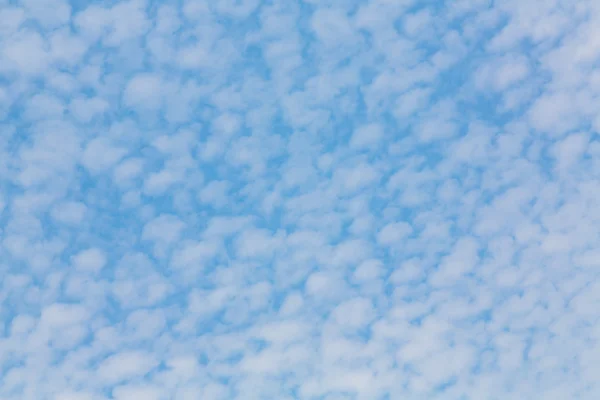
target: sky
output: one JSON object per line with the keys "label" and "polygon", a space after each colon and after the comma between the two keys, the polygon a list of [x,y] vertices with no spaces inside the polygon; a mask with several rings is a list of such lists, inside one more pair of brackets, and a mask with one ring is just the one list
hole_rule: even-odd
{"label": "sky", "polygon": [[170,0],[164,1],[0,0],[0,400],[436,400],[600,399],[600,2],[593,0]]}

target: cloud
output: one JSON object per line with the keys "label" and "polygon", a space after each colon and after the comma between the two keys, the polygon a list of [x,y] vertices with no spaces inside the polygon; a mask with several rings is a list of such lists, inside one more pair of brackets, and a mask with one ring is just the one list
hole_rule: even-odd
{"label": "cloud", "polygon": [[138,377],[142,377],[156,367],[158,363],[150,353],[139,351],[124,351],[110,356],[103,361],[99,366],[97,371],[99,379],[108,383],[117,383],[129,380]]}
{"label": "cloud", "polygon": [[50,57],[46,49],[42,37],[36,32],[22,30],[16,33],[9,41],[5,41],[2,45],[2,71],[13,72],[19,71],[21,73],[34,76],[42,73],[50,62]]}
{"label": "cloud", "polygon": [[380,0],[159,2],[148,0],[99,2],[52,0],[0,1],[0,297],[4,306],[0,321],[0,398],[73,400],[166,399],[486,399],[595,399],[599,397],[599,211],[600,44],[600,9],[593,0],[531,2],[470,0],[429,2]]}
{"label": "cloud", "polygon": [[368,125],[359,127],[352,136],[350,141],[350,145],[352,148],[359,149],[365,148],[374,147],[382,140],[384,134],[383,129],[380,125],[374,124],[370,124]]}
{"label": "cloud", "polygon": [[107,262],[107,258],[103,250],[96,248],[88,248],[77,253],[72,259],[75,268],[84,272],[89,272],[96,273],[100,271],[105,266]]}
{"label": "cloud", "polygon": [[125,148],[114,146],[109,139],[98,137],[89,142],[82,154],[82,163],[91,173],[100,173],[114,166],[120,159],[124,157],[127,152]]}
{"label": "cloud", "polygon": [[131,107],[138,107],[143,109],[156,110],[162,105],[162,87],[163,83],[160,77],[155,74],[149,73],[135,75],[128,83],[123,94],[124,105]]}
{"label": "cloud", "polygon": [[527,58],[521,55],[517,56],[512,56],[508,55],[498,60],[494,60],[483,66],[478,69],[475,76],[475,84],[483,90],[492,90],[502,92],[506,90],[513,85],[523,81],[529,75],[529,67]]}
{"label": "cloud", "polygon": [[588,146],[588,138],[586,133],[575,133],[570,135],[566,138],[556,143],[553,147],[552,151],[558,169],[563,170],[568,168],[578,161],[580,157],[582,157]]}
{"label": "cloud", "polygon": [[78,202],[65,202],[54,207],[51,211],[52,216],[57,222],[66,224],[77,225],[81,223],[84,219],[87,208],[84,203]]}

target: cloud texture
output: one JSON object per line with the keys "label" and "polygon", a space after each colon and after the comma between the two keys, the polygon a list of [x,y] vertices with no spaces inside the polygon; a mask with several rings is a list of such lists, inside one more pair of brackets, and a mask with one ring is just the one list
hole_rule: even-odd
{"label": "cloud texture", "polygon": [[600,393],[600,2],[593,0],[435,0],[146,1],[0,0],[0,398],[4,400],[201,400],[599,399]]}

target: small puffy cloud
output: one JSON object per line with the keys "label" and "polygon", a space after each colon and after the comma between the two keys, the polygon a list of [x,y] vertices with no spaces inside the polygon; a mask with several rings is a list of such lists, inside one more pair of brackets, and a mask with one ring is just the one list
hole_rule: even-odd
{"label": "small puffy cloud", "polygon": [[260,0],[244,0],[240,1],[232,0],[225,0],[215,5],[215,10],[219,13],[223,14],[227,16],[238,18],[244,18],[251,14],[260,4]]}
{"label": "small puffy cloud", "polygon": [[228,194],[231,184],[227,181],[210,181],[202,188],[198,194],[198,199],[203,203],[210,204],[214,207],[220,208],[225,206],[229,199]]}
{"label": "small puffy cloud", "polygon": [[475,74],[474,80],[479,89],[486,90],[503,91],[516,84],[522,81],[529,75],[530,69],[529,64],[526,58],[522,56],[506,56],[498,60],[495,60],[486,64],[478,69]]}
{"label": "small puffy cloud", "polygon": [[352,28],[349,20],[342,10],[335,8],[329,9],[318,9],[313,15],[311,21],[311,26],[317,37],[325,46],[329,47],[342,46],[346,43],[350,42],[351,38],[355,38],[356,33]]}
{"label": "small puffy cloud", "polygon": [[401,122],[405,119],[410,117],[428,104],[431,93],[431,89],[427,88],[415,88],[400,95],[392,111],[393,115]]}
{"label": "small puffy cloud", "polygon": [[87,206],[81,202],[69,201],[60,203],[53,207],[50,214],[54,220],[60,223],[70,225],[77,225],[83,222],[85,216],[87,211]]}
{"label": "small puffy cloud", "polygon": [[397,285],[421,279],[424,275],[426,271],[425,270],[423,264],[416,259],[410,259],[400,264],[390,275],[390,281]]}
{"label": "small puffy cloud", "polygon": [[555,144],[552,149],[551,152],[556,161],[556,165],[559,170],[564,170],[574,165],[584,154],[588,147],[589,138],[587,134],[582,132],[574,133],[563,139]]}
{"label": "small puffy cloud", "polygon": [[466,274],[472,272],[477,265],[479,260],[479,245],[474,238],[466,237],[460,239],[455,245],[451,253],[444,257],[437,270],[431,276],[431,281],[433,285],[440,286],[449,285],[462,277]]}
{"label": "small puffy cloud", "polygon": [[141,239],[145,241],[150,241],[154,243],[154,252],[157,257],[165,256],[169,250],[179,239],[186,225],[177,216],[166,214],[162,214],[151,220],[144,225],[142,232]]}
{"label": "small puffy cloud", "polygon": [[23,22],[24,22],[26,14],[22,8],[16,7],[3,7],[0,11],[0,33],[4,35],[9,35],[15,33]]}
{"label": "small puffy cloud", "polygon": [[123,101],[126,106],[143,110],[148,110],[155,111],[162,105],[164,92],[163,91],[164,86],[160,77],[157,74],[143,73],[135,76],[127,83],[123,95]]}
{"label": "small puffy cloud", "polygon": [[240,258],[260,258],[272,256],[277,250],[279,246],[282,242],[282,238],[275,235],[268,231],[263,229],[251,229],[242,231],[236,240],[237,253]]}
{"label": "small puffy cloud", "polygon": [[199,241],[187,242],[180,247],[174,254],[171,261],[171,267],[178,269],[186,269],[201,270],[205,268],[206,264],[215,258],[219,253],[221,246],[218,241],[210,240],[212,241]]}
{"label": "small puffy cloud", "polygon": [[126,184],[128,183],[142,174],[144,167],[144,160],[140,158],[129,158],[122,161],[119,165],[115,167],[113,174],[115,181],[120,184]]}
{"label": "small puffy cloud", "polygon": [[337,279],[340,279],[331,272],[318,271],[312,273],[307,279],[305,285],[305,289],[308,295],[320,299],[334,299],[339,296],[345,285]]}
{"label": "small puffy cloud", "polygon": [[149,22],[146,15],[145,4],[144,0],[131,0],[117,3],[110,8],[106,8],[95,4],[90,5],[76,15],[74,19],[74,23],[84,36],[91,40],[97,40],[101,39],[106,46],[118,46],[128,41],[139,37],[149,29]]}
{"label": "small puffy cloud", "polygon": [[368,257],[372,251],[371,244],[364,240],[360,239],[349,239],[337,245],[332,253],[331,262],[334,265],[344,265],[357,263]]}
{"label": "small puffy cloud", "polygon": [[62,101],[57,97],[46,94],[38,94],[31,98],[28,103],[27,112],[28,117],[32,119],[37,119],[60,118],[63,114],[65,110],[65,107]]}
{"label": "small puffy cloud", "polygon": [[88,43],[84,40],[76,35],[71,34],[66,28],[55,32],[50,39],[51,58],[54,62],[62,65],[71,66],[76,65],[85,55],[88,49]]}
{"label": "small puffy cloud", "polygon": [[376,312],[370,299],[362,298],[356,298],[344,302],[336,307],[332,313],[335,322],[343,328],[362,328],[375,318]]}
{"label": "small puffy cloud", "polygon": [[384,264],[379,260],[375,259],[371,259],[363,262],[356,268],[353,275],[353,279],[358,282],[367,282],[372,281],[381,277],[384,273],[385,269]]}
{"label": "small puffy cloud", "polygon": [[97,371],[97,377],[102,381],[109,384],[113,384],[128,381],[134,379],[143,377],[158,366],[158,362],[152,354],[144,351],[123,351],[112,355],[101,362]]}
{"label": "small puffy cloud", "polygon": [[71,325],[81,323],[85,321],[89,318],[89,314],[83,306],[74,304],[67,304],[55,303],[44,308],[41,314],[40,323],[41,326],[54,329],[61,329]]}
{"label": "small puffy cloud", "polygon": [[11,322],[10,327],[10,334],[14,336],[18,336],[20,335],[27,334],[32,331],[38,321],[32,316],[23,314],[18,314],[20,315],[15,316]]}
{"label": "small puffy cloud", "polygon": [[81,162],[91,173],[95,174],[103,172],[112,167],[127,154],[127,150],[121,147],[114,145],[108,138],[98,137],[99,138],[92,139],[86,146],[83,152]]}
{"label": "small puffy cloud", "polygon": [[244,216],[226,217],[222,216],[220,217],[213,217],[208,223],[205,231],[204,232],[204,236],[208,238],[219,238],[228,237],[244,230],[252,225],[254,217],[248,216]]}
{"label": "small puffy cloud", "polygon": [[375,184],[380,179],[380,174],[374,166],[368,163],[363,162],[351,167],[339,168],[335,173],[334,180],[339,186],[343,193],[348,194],[352,194]]}
{"label": "small puffy cloud", "polygon": [[554,136],[562,136],[570,130],[576,128],[579,122],[579,113],[576,107],[575,100],[571,94],[567,92],[556,92],[554,93],[545,93],[536,99],[529,112],[529,120],[533,128],[541,132]]}
{"label": "small puffy cloud", "polygon": [[407,15],[403,18],[402,23],[403,30],[410,36],[417,36],[415,35],[423,36],[423,32],[427,30],[431,29],[432,21],[432,16],[430,10],[426,9],[421,9],[421,10]]}
{"label": "small puffy cloud", "polygon": [[104,268],[107,262],[107,257],[104,251],[98,248],[93,247],[81,251],[72,257],[71,259],[74,266],[78,271],[86,272],[97,273]]}
{"label": "small puffy cloud", "polygon": [[161,242],[172,243],[178,239],[185,225],[178,217],[171,215],[163,214],[148,222],[144,227],[142,231],[142,239]]}
{"label": "small puffy cloud", "polygon": [[384,133],[382,126],[375,123],[361,126],[355,130],[350,140],[350,147],[354,149],[358,149],[371,148],[376,147],[381,141],[383,139]]}
{"label": "small puffy cloud", "polygon": [[427,143],[451,138],[456,135],[458,129],[457,125],[454,121],[447,119],[433,117],[435,118],[425,120],[417,124],[414,129],[415,135],[423,142]]}
{"label": "small puffy cloud", "polygon": [[117,386],[112,392],[113,398],[116,400],[141,399],[156,400],[160,400],[164,398],[164,391],[160,387],[151,385],[125,385],[121,386]]}
{"label": "small puffy cloud", "polygon": [[29,14],[47,28],[51,28],[68,23],[71,15],[71,7],[67,0],[23,0],[22,3]]}
{"label": "small puffy cloud", "polygon": [[158,196],[162,194],[170,187],[180,180],[180,176],[178,172],[168,169],[164,169],[155,173],[151,173],[144,182],[144,193],[145,193],[151,196]]}
{"label": "small puffy cloud", "polygon": [[109,104],[106,100],[96,97],[91,98],[79,98],[73,99],[70,103],[69,109],[72,115],[81,122],[86,123],[91,121],[95,116],[101,115],[109,109]]}
{"label": "small puffy cloud", "polygon": [[402,240],[411,235],[413,229],[410,225],[405,222],[394,222],[386,225],[381,229],[377,235],[377,241],[381,244],[387,246],[396,245],[400,245]]}
{"label": "small puffy cloud", "polygon": [[304,300],[302,295],[298,292],[294,292],[287,295],[278,312],[283,316],[293,315],[294,314],[301,310],[304,304]]}
{"label": "small puffy cloud", "polygon": [[25,74],[34,76],[43,74],[50,62],[50,56],[46,48],[43,38],[36,32],[28,30],[24,30],[12,37],[10,41],[5,42],[2,47],[2,55],[3,63],[2,70],[7,69]]}
{"label": "small puffy cloud", "polygon": [[160,335],[160,334],[164,329],[166,325],[166,319],[162,310],[142,310],[144,309],[134,311],[128,316],[125,324],[130,336],[138,340],[150,340]]}
{"label": "small puffy cloud", "polygon": [[54,398],[54,400],[97,400],[99,396],[94,396],[93,394],[86,392],[81,392],[83,391],[78,392],[74,391],[67,391],[57,394]]}

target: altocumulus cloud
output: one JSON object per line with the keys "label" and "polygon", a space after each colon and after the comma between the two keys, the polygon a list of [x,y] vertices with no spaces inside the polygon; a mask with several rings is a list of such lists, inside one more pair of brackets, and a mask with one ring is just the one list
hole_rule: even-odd
{"label": "altocumulus cloud", "polygon": [[442,0],[426,2],[415,0],[204,0],[158,1],[0,0],[0,399],[5,400],[208,400],[599,399],[600,391],[600,2],[593,0]]}

